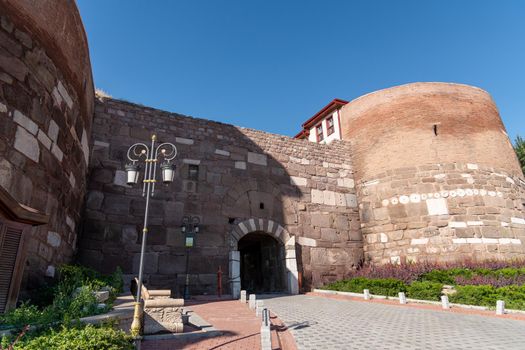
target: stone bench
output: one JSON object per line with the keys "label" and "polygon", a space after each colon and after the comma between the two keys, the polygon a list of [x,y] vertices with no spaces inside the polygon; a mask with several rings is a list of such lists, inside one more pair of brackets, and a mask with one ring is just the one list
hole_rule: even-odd
{"label": "stone bench", "polygon": [[[143,323],[144,327],[143,332],[145,334],[154,334],[160,332],[164,332],[179,333],[183,332],[183,326],[182,315],[184,303],[184,299],[175,299],[171,298],[171,290],[150,290],[142,284],[141,292],[144,302],[144,308]],[[138,281],[135,277],[135,282],[138,286]]]}

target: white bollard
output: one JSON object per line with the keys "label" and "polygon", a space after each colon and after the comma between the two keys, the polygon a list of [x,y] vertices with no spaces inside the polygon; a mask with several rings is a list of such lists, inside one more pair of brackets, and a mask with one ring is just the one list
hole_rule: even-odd
{"label": "white bollard", "polygon": [[265,308],[261,310],[262,316],[262,322],[260,331],[261,337],[261,350],[270,350],[272,349],[271,338],[270,323],[269,310]]}
{"label": "white bollard", "polygon": [[496,313],[497,315],[501,315],[505,314],[505,301],[501,300],[497,300],[496,309]]}
{"label": "white bollard", "polygon": [[241,290],[240,293],[240,301],[241,303],[245,303],[247,302],[246,297],[246,290]]}
{"label": "white bollard", "polygon": [[407,304],[406,297],[404,292],[399,292],[399,300],[400,304]]}
{"label": "white bollard", "polygon": [[364,296],[364,300],[370,300],[371,298],[370,293],[368,289],[364,289],[363,292]]}
{"label": "white bollard", "polygon": [[441,296],[442,308],[445,309],[449,309],[450,307],[448,297],[447,295],[443,295]]}
{"label": "white bollard", "polygon": [[256,303],[256,316],[260,316],[262,315],[262,311],[264,308],[264,301],[262,300],[257,300]]}
{"label": "white bollard", "polygon": [[255,309],[256,305],[256,295],[254,294],[250,294],[249,296],[249,300],[248,304],[250,309]]}

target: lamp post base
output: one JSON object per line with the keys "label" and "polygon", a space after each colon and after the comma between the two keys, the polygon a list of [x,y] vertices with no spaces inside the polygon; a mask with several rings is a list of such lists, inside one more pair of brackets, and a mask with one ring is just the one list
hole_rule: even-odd
{"label": "lamp post base", "polygon": [[134,313],[133,320],[131,325],[130,334],[136,339],[141,336],[142,322],[142,302],[135,302]]}

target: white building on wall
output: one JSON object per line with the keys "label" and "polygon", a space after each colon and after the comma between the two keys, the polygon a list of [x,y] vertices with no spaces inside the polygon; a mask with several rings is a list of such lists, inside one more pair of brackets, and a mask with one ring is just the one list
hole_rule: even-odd
{"label": "white building on wall", "polygon": [[303,131],[302,129],[294,138],[303,139],[307,139],[312,142],[321,143],[325,143],[327,144],[336,139],[341,141],[342,137],[340,123],[340,109],[349,102],[341,99],[334,99],[317,113],[312,117],[302,124]]}

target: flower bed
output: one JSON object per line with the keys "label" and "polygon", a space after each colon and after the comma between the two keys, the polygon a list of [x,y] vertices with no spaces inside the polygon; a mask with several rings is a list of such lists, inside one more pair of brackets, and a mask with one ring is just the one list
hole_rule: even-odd
{"label": "flower bed", "polygon": [[387,265],[376,267],[369,266],[359,269],[352,273],[349,279],[338,281],[326,285],[320,289],[362,293],[364,289],[369,289],[372,294],[391,296],[397,296],[399,292],[405,292],[409,298],[427,300],[438,301],[442,294],[443,285],[455,285],[455,293],[449,295],[450,301],[454,303],[494,307],[497,300],[504,300],[508,308],[513,309],[525,310],[525,261],[506,262],[496,261],[479,263],[467,262],[463,264],[428,264]]}
{"label": "flower bed", "polygon": [[[34,303],[25,302],[15,309],[5,314],[0,316],[0,329],[9,329],[11,334],[3,336],[1,343],[3,348],[7,349],[9,345],[16,341],[15,349],[127,349],[121,344],[131,344],[130,338],[123,332],[114,329],[113,325],[109,324],[99,326],[83,325],[74,321],[83,317],[95,315],[107,312],[111,307],[117,295],[122,289],[122,274],[119,268],[114,274],[107,276],[102,275],[93,270],[79,266],[65,265],[59,269],[58,283],[43,290],[42,295],[49,295],[53,297],[45,303],[46,297]],[[109,296],[105,303],[101,303],[97,298],[96,292],[101,292]],[[53,345],[41,347],[48,343]],[[17,340],[19,334],[23,335]]]}

